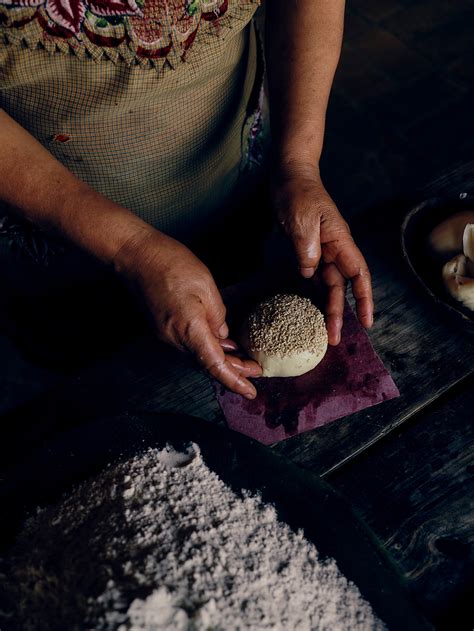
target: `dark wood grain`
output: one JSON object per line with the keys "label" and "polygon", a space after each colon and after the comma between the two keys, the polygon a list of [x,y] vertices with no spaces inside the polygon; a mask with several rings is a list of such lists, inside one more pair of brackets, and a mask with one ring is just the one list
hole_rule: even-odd
{"label": "dark wood grain", "polygon": [[150,335],[145,335],[123,348],[109,359],[101,361],[68,382],[36,398],[2,417],[2,441],[0,445],[3,460],[0,467],[14,461],[27,450],[37,446],[59,431],[70,428],[97,414],[119,412],[125,409],[154,411],[158,410],[195,415],[216,422],[224,422],[209,379],[197,367],[192,359],[158,342]]}
{"label": "dark wood grain", "polygon": [[[336,468],[414,414],[470,372],[469,351],[461,332],[449,329],[448,325],[420,302],[415,291],[401,286],[392,272],[380,263],[374,275],[374,285],[378,308],[375,326],[371,336],[375,347],[390,370],[401,392],[400,398],[340,420],[325,428],[290,439],[276,446],[277,451],[320,474]],[[191,360],[154,342],[151,338],[142,338],[107,361],[100,362],[72,384],[4,418],[4,427],[18,429],[23,419],[34,418],[32,430],[35,437],[48,434],[52,422],[55,429],[74,422],[74,416],[93,414],[99,405],[190,413],[214,422],[223,420],[208,379]]]}
{"label": "dark wood grain", "polygon": [[447,194],[454,196],[464,193],[474,194],[474,160],[466,162],[460,162],[450,170],[442,173],[420,191],[422,197],[428,197]]}
{"label": "dark wood grain", "polygon": [[412,420],[370,449],[351,463],[326,478],[349,498],[383,543],[405,577],[410,589],[439,628],[452,629],[472,629],[474,616],[470,600],[474,590],[474,379],[471,377]]}

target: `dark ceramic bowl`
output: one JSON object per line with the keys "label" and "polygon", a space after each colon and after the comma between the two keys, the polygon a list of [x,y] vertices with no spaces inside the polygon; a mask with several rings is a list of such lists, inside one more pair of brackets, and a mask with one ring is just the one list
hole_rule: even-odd
{"label": "dark ceramic bowl", "polygon": [[449,258],[444,259],[434,256],[428,245],[428,237],[433,228],[442,221],[462,210],[474,210],[474,197],[461,193],[458,198],[451,198],[435,197],[424,201],[411,210],[404,219],[401,230],[401,244],[404,258],[418,283],[437,306],[441,310],[464,327],[474,331],[474,313],[465,308],[448,294],[443,285],[441,274],[442,267]]}

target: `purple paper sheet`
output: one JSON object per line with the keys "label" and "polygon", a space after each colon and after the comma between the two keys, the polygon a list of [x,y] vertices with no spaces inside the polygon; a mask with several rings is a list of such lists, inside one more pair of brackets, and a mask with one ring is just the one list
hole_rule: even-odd
{"label": "purple paper sheet", "polygon": [[273,444],[294,435],[321,427],[337,419],[398,396],[399,392],[394,382],[373,348],[367,334],[356,318],[350,306],[346,303],[341,341],[337,347],[330,346],[323,360],[316,368],[302,376],[293,378],[262,378],[254,380],[257,390],[257,398],[250,401],[227,390],[218,383],[214,383],[218,401],[230,428],[266,444]]}

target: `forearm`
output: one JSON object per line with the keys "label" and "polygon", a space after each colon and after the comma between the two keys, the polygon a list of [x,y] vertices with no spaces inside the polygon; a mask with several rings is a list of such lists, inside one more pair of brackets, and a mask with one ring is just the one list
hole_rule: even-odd
{"label": "forearm", "polygon": [[228,350],[235,350],[236,345],[227,339],[228,329],[225,319],[225,306],[209,270],[188,248],[137,218],[133,213],[99,194],[78,179],[62,165],[39,143],[0,109],[0,200],[14,207],[17,213],[40,225],[59,232],[104,262],[112,265],[140,295],[143,303],[147,305],[158,335],[164,341],[180,349],[190,351],[208,372],[231,390],[252,400],[256,395],[255,386],[246,378],[260,376],[261,370],[255,361],[227,354]]}
{"label": "forearm", "polygon": [[271,121],[275,160],[280,164],[318,164],[323,145],[326,110],[330,92],[341,49],[344,17],[344,0],[270,0],[266,7],[266,50],[269,84]]}
{"label": "forearm", "polygon": [[12,206],[18,214],[43,227],[61,234],[105,263],[113,263],[118,252],[131,240],[141,233],[151,229],[148,225],[128,210],[106,198],[78,179],[25,130],[0,109],[0,200]]}

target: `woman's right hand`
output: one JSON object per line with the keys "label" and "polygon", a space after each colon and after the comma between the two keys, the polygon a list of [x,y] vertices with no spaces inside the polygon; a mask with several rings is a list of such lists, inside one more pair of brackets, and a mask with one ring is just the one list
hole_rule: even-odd
{"label": "woman's right hand", "polygon": [[207,371],[229,389],[250,399],[256,397],[256,389],[247,378],[261,375],[261,368],[254,360],[241,359],[228,352],[236,350],[236,345],[228,339],[229,332],[225,319],[226,310],[220,294],[209,270],[190,250],[176,240],[150,228],[140,233],[121,247],[114,260],[116,270],[130,282],[143,298],[150,312],[160,339],[183,351],[190,351]]}
{"label": "woman's right hand", "polygon": [[[236,345],[227,338],[228,333],[225,321],[225,307],[209,270],[182,244],[153,229],[130,211],[105,197],[77,178],[30,134],[0,109],[0,200],[12,206],[19,215],[48,230],[53,230],[107,265],[112,263],[118,272],[131,282],[142,296],[150,311],[160,338],[180,349],[192,352],[201,364],[213,376],[235,392],[253,399],[256,394],[254,387],[247,377],[261,375],[261,369],[253,360],[243,360],[224,351],[236,351]],[[18,163],[29,164],[28,169],[18,170]]]}

